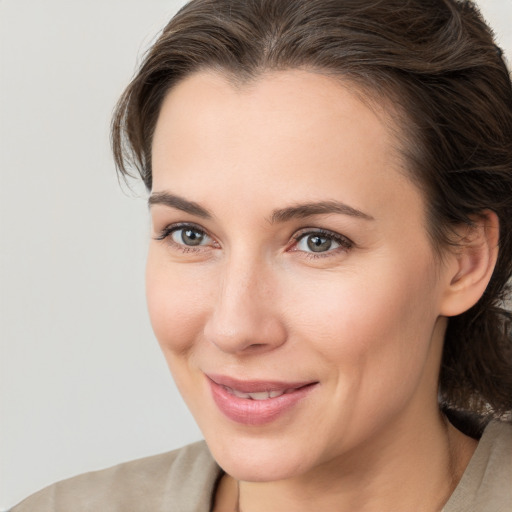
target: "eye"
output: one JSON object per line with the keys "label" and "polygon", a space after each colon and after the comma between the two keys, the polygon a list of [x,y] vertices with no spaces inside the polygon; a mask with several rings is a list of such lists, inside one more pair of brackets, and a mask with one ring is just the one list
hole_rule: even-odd
{"label": "eye", "polygon": [[214,246],[215,244],[214,240],[202,229],[196,226],[188,224],[176,224],[165,227],[159,235],[154,238],[157,240],[168,240],[170,245],[172,245],[184,251],[197,250],[202,246]]}
{"label": "eye", "polygon": [[317,234],[312,234],[308,235],[305,235],[298,241],[297,246],[297,250],[316,252],[325,252],[333,248],[335,248],[340,245],[338,244],[330,238],[326,236]]}
{"label": "eye", "polygon": [[332,232],[324,230],[315,230],[317,231],[301,232],[295,236],[296,244],[293,250],[320,255],[323,253],[337,252],[337,250],[348,250],[354,245],[350,240],[342,235]]}
{"label": "eye", "polygon": [[192,227],[183,227],[174,229],[170,234],[171,239],[178,244],[182,244],[188,246],[195,246],[206,245],[211,239],[202,231],[196,228]]}

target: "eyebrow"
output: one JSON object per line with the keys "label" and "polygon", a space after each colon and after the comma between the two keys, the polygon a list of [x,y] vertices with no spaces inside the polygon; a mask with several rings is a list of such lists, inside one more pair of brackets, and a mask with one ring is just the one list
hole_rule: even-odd
{"label": "eyebrow", "polygon": [[165,192],[159,192],[151,195],[148,200],[148,206],[156,205],[158,204],[174,208],[183,211],[192,215],[207,219],[211,219],[212,215],[208,210],[196,203],[179,196]]}
{"label": "eyebrow", "polygon": [[274,210],[270,218],[270,223],[280,223],[285,222],[294,218],[305,218],[316,215],[325,214],[342,214],[366,220],[375,220],[372,216],[338,201],[324,201],[320,202],[314,202],[287,207],[282,209]]}
{"label": "eyebrow", "polygon": [[[283,223],[295,218],[301,219],[316,215],[327,214],[342,214],[366,220],[375,220],[372,216],[338,201],[330,200],[332,201],[325,201],[300,204],[279,209],[273,211],[270,217],[270,224]],[[158,192],[152,194],[148,200],[148,207],[158,204],[177,209],[196,216],[210,220],[213,216],[208,210],[197,203],[167,192]]]}

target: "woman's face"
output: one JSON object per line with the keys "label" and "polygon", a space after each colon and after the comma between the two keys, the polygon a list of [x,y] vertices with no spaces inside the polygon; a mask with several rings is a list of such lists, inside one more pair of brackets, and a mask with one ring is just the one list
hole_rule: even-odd
{"label": "woman's face", "polygon": [[345,86],[327,77],[297,70],[268,74],[247,85],[235,86],[220,75],[204,72],[194,74],[172,89],[163,105],[154,135],[153,154],[152,229],[147,268],[147,295],[153,328],[179,389],[197,421],[215,458],[229,474],[246,481],[276,480],[310,472],[393,443],[399,433],[408,432],[436,410],[438,368],[445,323],[440,317],[446,280],[445,271],[435,259],[425,227],[424,201],[418,189],[405,177],[397,147],[400,142],[385,123],[386,116],[369,108]]}

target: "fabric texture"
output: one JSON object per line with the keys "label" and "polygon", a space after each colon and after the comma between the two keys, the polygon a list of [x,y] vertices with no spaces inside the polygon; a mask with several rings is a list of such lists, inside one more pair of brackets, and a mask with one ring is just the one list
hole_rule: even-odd
{"label": "fabric texture", "polygon": [[221,471],[211,456],[204,442],[195,443],[174,451],[129,462],[103,470],[84,474],[52,485],[33,495],[14,507],[10,512],[210,512],[212,496],[217,479]]}
{"label": "fabric texture", "polygon": [[512,512],[512,424],[492,422],[487,427],[467,468],[454,492],[444,507],[443,512]]}
{"label": "fabric texture", "polygon": [[[55,484],[31,496],[13,508],[12,512],[210,512],[213,492],[222,472],[211,456],[205,443],[199,442],[174,451],[122,464],[105,470],[84,474]],[[512,512],[512,424],[493,422],[486,429],[470,462],[459,484],[444,508],[442,512]]]}

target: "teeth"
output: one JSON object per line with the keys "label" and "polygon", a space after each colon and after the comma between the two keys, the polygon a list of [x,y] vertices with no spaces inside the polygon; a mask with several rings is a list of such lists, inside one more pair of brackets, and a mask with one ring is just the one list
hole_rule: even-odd
{"label": "teeth", "polygon": [[284,394],[287,391],[285,390],[265,391],[261,392],[250,393],[246,393],[230,388],[226,386],[225,389],[230,393],[240,398],[246,399],[259,400],[266,400],[271,398],[275,398]]}
{"label": "teeth", "polygon": [[250,398],[250,395],[246,393],[244,393],[234,389],[228,388],[228,391],[240,398],[244,398],[246,399]]}
{"label": "teeth", "polygon": [[264,392],[250,393],[248,394],[250,399],[255,400],[266,400],[270,398],[270,393],[265,391]]}

